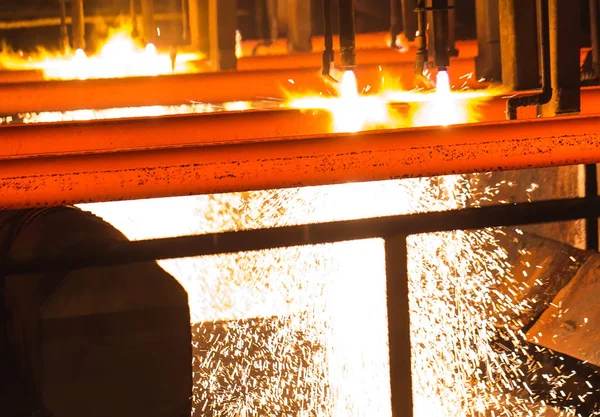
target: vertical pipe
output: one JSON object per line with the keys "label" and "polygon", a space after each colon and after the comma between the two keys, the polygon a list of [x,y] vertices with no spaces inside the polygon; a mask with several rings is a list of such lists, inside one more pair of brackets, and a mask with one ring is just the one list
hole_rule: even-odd
{"label": "vertical pipe", "polygon": [[73,39],[73,49],[85,49],[85,24],[84,15],[83,0],[71,0],[72,37]]}
{"label": "vertical pipe", "polygon": [[386,286],[387,294],[388,327],[389,347],[390,377],[392,417],[413,417],[412,373],[411,360],[410,324],[408,269],[407,262],[408,255],[406,236],[401,235],[385,239]]}
{"label": "vertical pipe", "polygon": [[64,55],[68,51],[70,47],[69,42],[66,19],[67,15],[66,6],[66,0],[60,0],[60,29],[59,42],[61,51]]}
{"label": "vertical pipe", "polygon": [[428,60],[427,35],[426,33],[427,29],[427,19],[425,9],[425,0],[418,0],[417,7],[417,30],[415,38],[417,49],[415,61],[415,74],[419,75],[423,74],[424,67]]}
{"label": "vertical pipe", "polygon": [[434,66],[440,70],[446,70],[446,67],[449,66],[449,15],[448,8],[449,4],[448,0],[432,0],[432,7],[433,11],[432,22],[434,61]]}
{"label": "vertical pipe", "polygon": [[331,19],[331,13],[332,9],[331,4],[331,0],[324,0],[323,2],[324,10],[323,8],[324,16],[324,47],[323,58],[322,75],[326,76],[330,76],[331,65],[334,61],[333,44],[332,24]]}
{"label": "vertical pipe", "polygon": [[355,23],[354,0],[338,0],[339,24],[340,49],[341,61],[341,65],[343,69],[350,69],[354,68],[356,64],[355,55]]}
{"label": "vertical pipe", "polygon": [[[596,164],[589,164],[585,166],[585,197],[589,199],[595,199],[598,195],[598,172]],[[586,249],[591,250],[598,251],[599,245],[598,217],[586,219]]]}
{"label": "vertical pipe", "polygon": [[552,99],[553,91],[552,79],[550,70],[551,62],[549,15],[549,9],[548,0],[536,0],[536,4],[537,36],[540,50],[539,59],[541,64],[539,69],[541,80],[541,93],[536,95],[512,97],[507,100],[507,108],[506,115],[508,120],[516,120],[518,107],[538,105],[538,114],[541,106],[546,104]]}
{"label": "vertical pipe", "polygon": [[600,31],[598,27],[599,14],[598,6],[599,0],[589,0],[590,16],[591,41],[592,51],[592,63],[594,74],[597,77],[600,73]]}
{"label": "vertical pipe", "polygon": [[448,52],[449,56],[454,57],[458,56],[459,51],[456,48],[456,19],[455,0],[449,0],[448,3],[449,8],[448,13],[449,24],[448,25]]}
{"label": "vertical pipe", "polygon": [[552,0],[544,0],[548,5],[549,16],[550,48],[550,77],[553,94],[551,99],[548,103],[538,107],[538,116],[549,117],[558,115],[579,113],[580,109],[580,93],[581,83],[580,60],[580,31],[572,29],[580,27],[580,3],[576,1]]}

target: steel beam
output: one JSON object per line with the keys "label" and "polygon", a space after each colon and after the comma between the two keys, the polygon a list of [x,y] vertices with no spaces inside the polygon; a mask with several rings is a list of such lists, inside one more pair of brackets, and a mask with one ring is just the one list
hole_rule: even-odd
{"label": "steel beam", "polygon": [[[188,74],[112,79],[52,81],[6,84],[0,85],[0,115],[13,115],[26,112],[61,111],[84,109],[99,109],[161,105],[176,105],[194,102],[216,103],[241,100],[260,100],[286,97],[284,90],[291,92],[324,92],[331,91],[331,87],[315,68],[302,68],[270,71],[246,71],[243,75],[233,71],[227,71],[202,74]],[[414,87],[413,79],[408,76],[412,69],[414,63],[408,62],[379,66],[359,66],[355,69],[360,87],[369,85],[373,88],[380,86],[382,77],[400,82],[402,87],[409,89]],[[451,66],[450,73],[452,83],[461,86],[465,83],[471,88],[481,86],[474,78],[466,80],[460,77],[474,71],[474,60],[455,60]]]}
{"label": "steel beam", "polygon": [[[71,142],[89,140],[99,143],[120,131],[123,138],[146,138],[153,143],[143,149],[121,152],[106,148],[75,155],[18,158],[4,160],[0,166],[0,209],[89,202],[268,189],[413,177],[600,162],[600,117],[569,117],[498,123],[455,126],[444,128],[417,128],[355,134],[335,134],[278,139],[274,138],[243,143],[238,140],[208,144],[202,132],[202,116],[185,116],[92,123],[38,126],[40,134],[50,143],[52,136]],[[7,137],[13,135],[17,143],[22,127],[1,129]],[[247,128],[240,122],[238,139],[245,137]],[[189,144],[171,144],[180,137],[186,137]],[[235,116],[229,115],[223,122],[236,125]]]}
{"label": "steel beam", "polygon": [[[249,111],[232,114],[208,113],[192,118],[188,117],[172,118],[167,117],[144,119],[144,124],[152,129],[153,135],[131,135],[127,129],[137,121],[97,121],[61,124],[56,128],[40,124],[21,126],[11,126],[6,129],[0,129],[0,161],[7,159],[18,159],[43,156],[62,156],[88,153],[129,151],[145,149],[149,147],[168,148],[229,143],[245,143],[277,138],[324,135],[331,131],[332,117],[327,111],[315,111],[305,112],[288,108],[287,110]],[[481,119],[490,122],[504,121],[505,97],[495,97],[476,109]],[[583,95],[585,107],[589,114],[600,113],[600,88],[586,88]],[[535,108],[524,108],[520,119],[536,118]],[[406,105],[398,104],[394,107],[400,113],[406,113]],[[82,128],[87,132],[85,141],[79,134]],[[177,125],[177,135],[171,135],[171,130]]]}
{"label": "steel beam", "polygon": [[11,83],[36,82],[44,80],[44,74],[43,70],[30,69],[24,69],[22,70],[0,70],[0,84]]}

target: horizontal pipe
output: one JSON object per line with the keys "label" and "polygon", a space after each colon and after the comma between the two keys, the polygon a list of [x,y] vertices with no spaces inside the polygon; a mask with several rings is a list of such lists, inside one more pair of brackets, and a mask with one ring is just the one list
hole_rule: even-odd
{"label": "horizontal pipe", "polygon": [[[13,125],[0,129],[0,160],[17,159],[44,156],[61,156],[94,153],[106,153],[138,150],[152,148],[157,149],[178,148],[191,146],[244,143],[263,141],[275,138],[324,135],[332,131],[333,118],[330,113],[323,110],[304,111],[293,109],[281,109],[265,111],[251,111],[224,113],[207,113],[196,116],[146,118],[141,120],[129,119],[43,124]],[[489,122],[497,122],[505,120],[504,112],[507,95],[494,97],[484,102],[473,111],[478,114],[478,120]],[[582,89],[582,114],[600,114],[600,88],[591,87]],[[522,108],[519,114],[519,119],[537,118],[536,108]],[[131,135],[130,129],[136,130],[143,125],[149,134]],[[394,106],[399,113],[406,112],[407,105],[400,103]],[[176,129],[177,135],[172,135],[172,129]]]}
{"label": "horizontal pipe", "polygon": [[[52,81],[6,84],[0,85],[0,115],[13,115],[26,112],[61,111],[84,109],[101,109],[163,105],[179,105],[193,102],[216,103],[241,100],[283,99],[286,95],[285,91],[300,93],[310,91],[317,93],[333,90],[320,74],[320,68],[301,68],[295,69],[260,71],[246,71],[242,74],[235,71],[226,71],[202,74],[182,74],[151,77],[142,77],[84,80]],[[358,66],[355,70],[360,88],[369,85],[376,89],[381,83],[382,76],[399,82],[403,88],[409,89],[414,86],[414,81],[411,77],[413,65],[412,61],[381,66],[377,65]],[[451,83],[461,86],[465,81],[460,76],[474,72],[474,60],[455,60],[450,69]],[[482,86],[471,78],[466,84],[471,87]]]}
{"label": "horizontal pipe", "polygon": [[372,238],[390,238],[395,236],[456,230],[465,230],[573,220],[600,215],[600,196],[592,199],[581,198],[492,206],[440,212],[433,212],[295,226],[288,226],[265,229],[132,241],[105,243],[90,243],[39,254],[33,257],[29,254],[17,253],[2,259],[0,270],[5,275],[26,274],[44,272],[65,271],[90,267],[106,266],[165,259],[222,254],[306,245],[313,245]]}
{"label": "horizontal pipe", "polygon": [[[50,135],[64,135],[66,140],[109,140],[114,132],[120,130],[123,138],[143,137],[167,143],[185,135],[189,143],[178,147],[152,146],[127,152],[91,153],[68,156],[52,156],[4,160],[0,166],[0,209],[161,197],[270,189],[439,175],[593,163],[600,162],[600,117],[563,117],[522,121],[451,126],[444,128],[419,128],[364,132],[357,134],[335,134],[254,140],[250,143],[240,143],[240,139],[218,144],[206,144],[202,129],[202,116],[178,116],[150,120],[140,119],[87,125],[83,124],[47,127],[45,138],[50,142]],[[244,137],[245,129],[241,123],[239,139]],[[18,133],[19,129],[7,127],[6,131]]]}

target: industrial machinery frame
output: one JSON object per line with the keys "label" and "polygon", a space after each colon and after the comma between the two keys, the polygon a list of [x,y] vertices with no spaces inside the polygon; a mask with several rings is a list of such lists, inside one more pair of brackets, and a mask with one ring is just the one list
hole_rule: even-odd
{"label": "industrial machinery frame", "polygon": [[385,241],[386,281],[389,339],[391,399],[393,416],[413,416],[409,298],[407,258],[407,237],[415,234],[521,225],[573,220],[600,216],[600,196],[517,204],[392,216],[388,217],[242,231],[106,244],[90,244],[84,247],[74,247],[60,253],[52,253],[35,257],[18,254],[3,257],[1,264],[2,274],[13,275],[41,272],[71,270],[81,268],[124,264],[162,259],[222,254],[306,245],[314,245],[354,240],[380,238]]}

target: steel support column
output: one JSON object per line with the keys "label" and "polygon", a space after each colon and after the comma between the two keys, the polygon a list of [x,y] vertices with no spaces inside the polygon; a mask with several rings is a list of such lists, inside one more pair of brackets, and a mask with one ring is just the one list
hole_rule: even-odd
{"label": "steel support column", "polygon": [[385,255],[388,325],[390,374],[392,417],[413,417],[413,404],[411,354],[410,329],[410,314],[409,297],[407,236],[401,235],[385,239]]}
{"label": "steel support column", "polygon": [[151,43],[155,42],[157,35],[157,29],[156,24],[154,18],[154,0],[141,0],[142,29],[142,35],[145,43]]}
{"label": "steel support column", "polygon": [[60,12],[60,24],[59,45],[60,49],[63,54],[69,50],[69,40],[67,28],[67,19],[66,0],[59,0]]}
{"label": "steel support column", "polygon": [[546,104],[539,107],[537,112],[543,117],[580,112],[580,31],[572,29],[580,27],[580,6],[578,2],[559,0],[548,0],[550,39],[550,74],[552,90],[552,99]]}
{"label": "steel support column", "polygon": [[476,76],[479,79],[483,79],[494,82],[502,80],[502,66],[500,44],[500,37],[499,14],[498,0],[476,0],[476,17],[477,35],[478,55],[475,60]]}
{"label": "steel support column", "polygon": [[511,91],[538,89],[540,85],[537,26],[536,7],[535,0],[499,0],[500,47],[502,66],[502,81],[504,86]]}
{"label": "steel support column", "polygon": [[287,9],[288,7],[288,25],[287,23],[288,33],[287,37],[288,43],[288,52],[312,52],[312,13],[311,0],[288,0]]}
{"label": "steel support column", "polygon": [[[598,170],[596,164],[589,164],[585,166],[585,197],[589,199],[596,199],[598,196]],[[586,219],[586,249],[598,251],[599,245],[599,226],[598,217],[594,217]]]}
{"label": "steel support column", "polygon": [[218,70],[231,70],[237,68],[237,58],[235,53],[236,39],[235,41],[237,9],[237,0],[208,0],[208,23],[209,45],[209,58],[213,69]]}
{"label": "steel support column", "polygon": [[415,36],[417,29],[417,15],[414,11],[417,6],[417,0],[402,0],[402,4],[401,4],[403,16],[403,22],[404,32],[407,38],[411,42],[415,40]]}
{"label": "steel support column", "polygon": [[84,50],[86,45],[85,40],[85,22],[84,13],[83,0],[71,0],[71,7],[72,29],[72,37],[73,49],[80,49]]}
{"label": "steel support column", "polygon": [[210,48],[209,46],[208,17],[208,0],[188,0],[189,25],[190,39],[190,43],[193,49],[202,53],[208,56]]}

